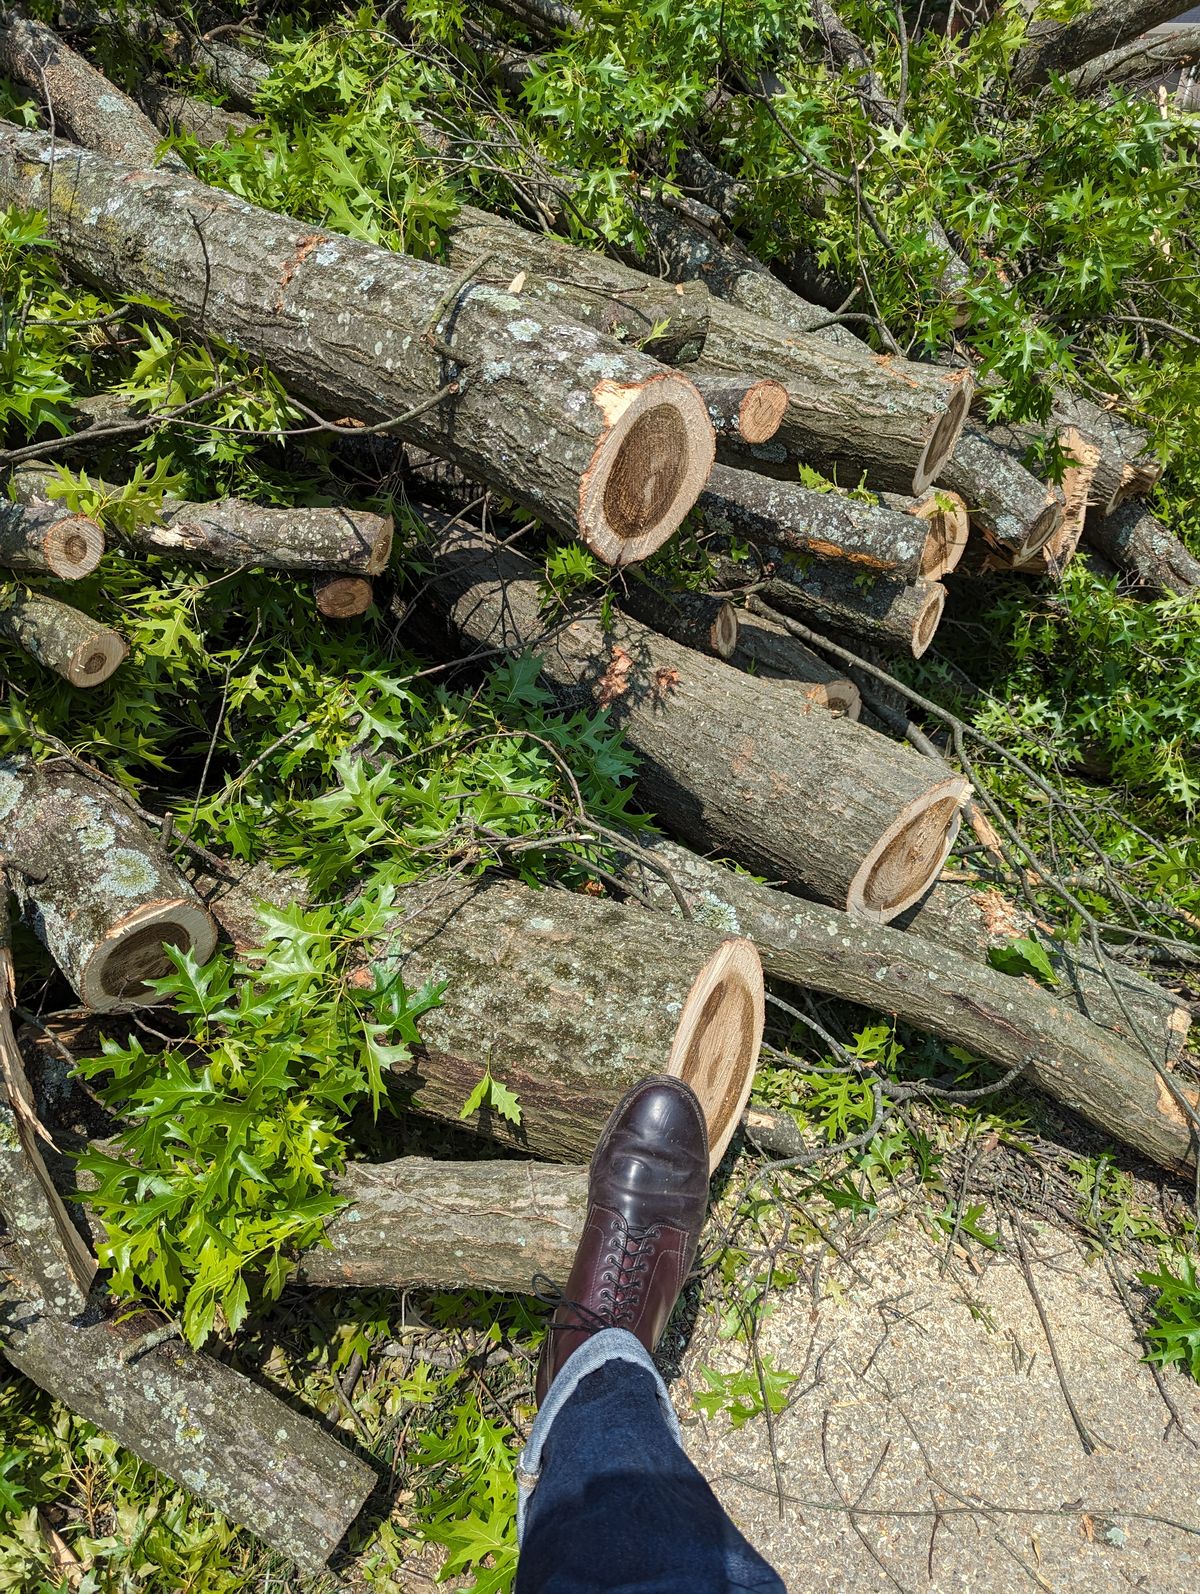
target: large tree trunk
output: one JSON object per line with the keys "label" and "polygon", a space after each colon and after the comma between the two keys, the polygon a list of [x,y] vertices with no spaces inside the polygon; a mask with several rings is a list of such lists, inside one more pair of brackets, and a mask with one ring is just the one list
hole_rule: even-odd
{"label": "large tree trunk", "polygon": [[734,592],[749,585],[771,608],[817,626],[863,636],[892,649],[905,649],[919,659],[933,641],[944,610],[946,591],[940,583],[907,584],[885,576],[865,584],[853,565],[799,560],[775,543],[763,542],[750,549],[744,560],[718,556],[714,564],[720,584]]}
{"label": "large tree trunk", "polygon": [[528,560],[446,517],[430,514],[430,551],[436,568],[428,599],[446,612],[456,632],[483,648],[537,649],[545,677],[566,697],[603,706],[640,759],[639,790],[648,808],[667,826],[697,846],[719,847],[758,872],[787,879],[870,920],[888,920],[919,897],[940,868],[955,838],[966,782],[938,779],[921,756],[852,722],[812,707],[784,684],[758,679],[661,638],[632,620],[617,618],[609,630],[581,616],[545,632],[536,569]]}
{"label": "large tree trunk", "polygon": [[320,1573],[375,1487],[374,1471],[315,1422],[232,1369],[175,1341],[139,1350],[139,1325],[129,1321],[83,1326],[67,1323],[41,1310],[41,1303],[9,1287],[0,1291],[4,1322],[3,1353],[11,1365],[77,1414],[106,1431],[129,1450],[310,1573]]}
{"label": "large tree trunk", "polygon": [[69,512],[36,494],[29,502],[14,502],[0,497],[0,567],[23,573],[49,574],[65,580],[80,579],[94,571],[103,554],[105,545],[102,527],[86,516]]}
{"label": "large tree trunk", "polygon": [[1044,946],[1060,980],[1054,994],[1095,1023],[1126,1040],[1149,1047],[1158,1061],[1173,1068],[1182,1054],[1190,1028],[1190,1010],[1173,995],[1144,976],[1107,959],[1098,959],[1089,945],[1069,946],[1029,912],[984,880],[939,880],[925,897],[897,923],[933,944],[948,947],[969,957],[986,961],[993,949],[1002,949],[1020,938],[1032,937]]}
{"label": "large tree trunk", "polygon": [[742,610],[738,616],[737,645],[731,659],[732,663],[759,676],[791,683],[811,701],[857,721],[861,713],[861,695],[853,682],[841,676],[818,655],[781,627],[755,614]]}
{"label": "large tree trunk", "polygon": [[1124,40],[1131,39],[1178,16],[1178,0],[1093,0],[1085,12],[1066,23],[1038,18],[1029,23],[1024,42],[1013,65],[1013,80],[1020,89],[1027,90],[1047,81],[1054,74],[1065,74],[1112,49]]}
{"label": "large tree trunk", "polygon": [[[56,131],[103,154],[144,166],[152,166],[162,140],[157,130],[131,99],[41,23],[9,13],[0,23],[0,72],[25,86],[52,110]],[[160,163],[180,171],[185,169],[178,155],[167,153]]]}
{"label": "large tree trunk", "polygon": [[690,1083],[705,1110],[714,1168],[736,1129],[753,1081],[764,1021],[762,968],[751,944],[681,924],[663,935],[663,926],[614,903],[565,892],[534,892],[506,880],[465,885],[440,882],[405,894],[402,918],[381,937],[378,955],[400,972],[408,989],[447,980],[443,1004],[420,1020],[421,1048],[394,1076],[417,1110],[455,1121],[486,1070],[517,1095],[522,1109],[518,1126],[486,1104],[465,1120],[476,1131],[557,1160],[587,1160],[613,1107],[623,1092],[647,1074],[670,1073]]}
{"label": "large tree trunk", "polygon": [[[182,176],[128,168],[80,149],[54,145],[46,134],[0,128],[0,200],[49,213],[49,228],[70,270],[114,291],[151,293],[177,306],[185,321],[261,355],[300,398],[371,422],[391,421],[397,433],[445,455],[561,529],[579,534],[598,556],[614,564],[644,558],[670,536],[698,495],[713,458],[714,435],[699,394],[689,382],[635,351],[623,350],[576,322],[551,320],[519,298],[457,277],[444,268],[277,216]],[[91,212],[104,214],[103,228],[86,221]]]}
{"label": "large tree trunk", "polygon": [[73,607],[37,592],[12,589],[0,593],[0,632],[38,662],[78,688],[93,688],[108,680],[127,655],[129,648],[122,637]]}
{"label": "large tree trunk", "polygon": [[[129,539],[151,552],[220,567],[250,567],[311,573],[315,570],[374,575],[386,568],[393,544],[392,518],[367,511],[331,506],[267,507],[235,498],[197,504],[167,496],[155,520],[137,526]],[[42,498],[55,473],[44,466],[32,465],[16,470],[9,485],[22,503],[33,504]],[[92,477],[92,485],[105,494],[116,494],[117,489]]]}
{"label": "large tree trunk", "polygon": [[646,862],[648,852],[666,868],[700,924],[753,938],[769,975],[861,1005],[883,1008],[905,1022],[1009,1069],[1026,1064],[1026,1078],[1097,1126],[1169,1168],[1184,1171],[1194,1167],[1197,1148],[1186,1110],[1200,1106],[1200,1093],[1185,1084],[1168,1085],[1139,1047],[1081,1016],[1070,997],[1023,978],[1006,975],[955,950],[894,929],[857,923],[843,913],[780,893],[665,842],[652,841],[622,869],[631,886],[675,914],[679,904],[664,875]]}
{"label": "large tree trunk", "polygon": [[337,1183],[337,1192],[353,1205],[328,1221],[327,1246],[317,1245],[299,1256],[295,1277],[311,1286],[403,1288],[420,1285],[530,1292],[535,1274],[544,1274],[559,1285],[565,1283],[582,1229],[587,1200],[587,1170],[512,1159],[457,1163],[409,1156],[383,1165],[351,1163]]}
{"label": "large tree trunk", "polygon": [[1176,535],[1140,503],[1135,501],[1126,504],[1108,517],[1088,516],[1083,533],[1088,544],[1138,580],[1150,591],[1157,594],[1188,594],[1200,588],[1200,564]]}
{"label": "large tree trunk", "polygon": [[170,974],[172,966],[163,950],[164,943],[189,951],[201,963],[212,954],[216,938],[214,925],[196,894],[150,830],[127,808],[110,784],[65,764],[35,765],[23,759],[0,760],[0,834],[17,893],[31,925],[83,1002],[97,1012],[118,1012],[162,1000],[142,982]]}
{"label": "large tree trunk", "polygon": [[820,492],[800,485],[716,464],[695,508],[699,526],[724,538],[774,543],[791,555],[808,556],[820,562],[843,561],[854,567],[856,575],[883,573],[900,582],[934,581],[957,566],[964,546],[947,540],[944,520],[902,513],[885,506],[870,505],[834,492]]}

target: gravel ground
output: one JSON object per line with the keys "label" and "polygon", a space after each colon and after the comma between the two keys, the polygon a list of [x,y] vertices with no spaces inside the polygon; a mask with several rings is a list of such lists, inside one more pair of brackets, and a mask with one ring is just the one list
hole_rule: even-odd
{"label": "gravel ground", "polygon": [[[791,1594],[909,1590],[1004,1594],[1024,1588],[1098,1594],[1133,1589],[1174,1594],[1200,1591],[1200,1450],[1176,1429],[1167,1434],[1168,1414],[1106,1268],[1086,1260],[1072,1236],[1044,1226],[1028,1234],[1029,1264],[1079,1417],[1094,1447],[1090,1455],[1073,1422],[1020,1261],[975,1250],[951,1258],[911,1220],[901,1220],[826,1282],[818,1304],[801,1282],[786,1294],[760,1331],[759,1346],[779,1366],[800,1374],[790,1407],[774,1421],[779,1483],[763,1418],[739,1428],[695,1415],[690,1399],[702,1363],[730,1371],[746,1364],[746,1347],[717,1345],[699,1330],[672,1391],[686,1426],[688,1448],[746,1534],[780,1571]],[[1185,1378],[1169,1374],[1167,1386],[1190,1433],[1200,1442],[1200,1391]]]}

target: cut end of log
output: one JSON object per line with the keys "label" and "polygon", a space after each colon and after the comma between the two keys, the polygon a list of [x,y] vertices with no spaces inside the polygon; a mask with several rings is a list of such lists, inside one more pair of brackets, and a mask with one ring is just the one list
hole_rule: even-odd
{"label": "cut end of log", "polygon": [[930,583],[927,596],[917,616],[913,631],[912,650],[914,658],[920,658],[931,644],[940,624],[946,601],[946,590],[939,583]]}
{"label": "cut end of log", "polygon": [[128,645],[118,633],[102,628],[89,636],[75,649],[66,662],[63,674],[72,685],[82,688],[91,688],[100,685],[112,675],[128,654]]}
{"label": "cut end of log", "polygon": [[179,898],[144,904],[113,927],[105,939],[98,945],[82,971],[77,991],[86,1006],[97,1012],[121,1012],[156,1004],[164,998],[147,989],[145,982],[169,975],[174,969],[164,949],[165,944],[189,953],[199,962],[208,960],[216,946],[216,929],[212,919],[195,899]]}
{"label": "cut end of log", "polygon": [[1030,527],[1023,542],[1013,557],[1012,563],[1014,567],[1028,566],[1037,562],[1038,557],[1059,531],[1063,518],[1063,505],[1056,495],[1045,507]]}
{"label": "cut end of log", "polygon": [[740,624],[737,612],[732,603],[725,601],[720,605],[713,622],[711,634],[711,641],[714,653],[725,661],[731,659],[738,647]]}
{"label": "cut end of log", "polygon": [[818,688],[824,695],[823,700],[824,705],[829,711],[843,715],[851,720],[858,721],[861,716],[862,704],[860,692],[856,685],[847,678],[835,677]]}
{"label": "cut end of log", "polygon": [[963,806],[971,792],[970,784],[959,776],[936,783],[918,799],[906,807],[871,850],[853,879],[847,896],[847,911],[862,920],[885,925],[916,903],[936,879],[957,838]]}
{"label": "cut end of log", "polygon": [[365,613],[373,601],[373,585],[369,578],[356,575],[328,574],[314,578],[313,586],[314,598],[318,611],[327,618],[342,619],[358,617]]}
{"label": "cut end of log", "polygon": [[753,942],[742,937],[725,940],[697,978],[685,1003],[665,1071],[683,1080],[695,1091],[707,1119],[711,1171],[715,1170],[737,1128],[750,1093],[757,1064],[765,1022],[765,1000],[762,964]]}
{"label": "cut end of log", "polygon": [[969,412],[974,385],[969,373],[963,371],[954,379],[947,407],[940,417],[923,451],[914,476],[912,491],[915,497],[921,497],[939,478],[953,454]]}
{"label": "cut end of log", "polygon": [[924,580],[935,581],[957,568],[967,547],[970,527],[966,502],[958,495],[941,488],[930,492],[911,510],[915,517],[925,521],[929,527],[929,537],[922,556],[920,574]]}
{"label": "cut end of log", "polygon": [[56,521],[47,529],[43,545],[47,566],[52,573],[64,580],[82,579],[96,569],[104,552],[105,542],[103,531],[97,522],[81,514],[73,514]]}
{"label": "cut end of log", "polygon": [[782,423],[788,404],[788,393],[784,385],[772,379],[763,379],[749,388],[738,410],[738,431],[745,442],[752,445],[764,443],[773,437]]}
{"label": "cut end of log", "polygon": [[632,564],[648,557],[670,538],[700,494],[715,458],[715,433],[698,389],[682,376],[667,373],[632,388],[603,381],[592,395],[610,423],[582,480],[580,490],[579,533],[595,555],[610,565]]}

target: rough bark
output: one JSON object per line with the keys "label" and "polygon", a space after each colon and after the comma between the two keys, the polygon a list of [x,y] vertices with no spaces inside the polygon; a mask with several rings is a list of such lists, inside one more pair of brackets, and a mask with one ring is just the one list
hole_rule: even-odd
{"label": "rough bark", "polygon": [[2,1290],[3,1350],[7,1362],[80,1416],[111,1434],[120,1444],[312,1574],[319,1573],[362,1508],[376,1483],[375,1472],[317,1424],[237,1372],[174,1341],[139,1350],[138,1342],[147,1325],[126,1321],[77,1327],[41,1310],[41,1303],[10,1286]]}
{"label": "rough bark", "polygon": [[1068,82],[1080,97],[1105,97],[1115,88],[1134,89],[1153,84],[1175,71],[1200,62],[1200,23],[1173,27],[1157,27],[1133,40],[1089,61],[1068,75]]}
{"label": "rough bark", "polygon": [[730,662],[757,675],[792,683],[812,702],[856,720],[860,717],[862,704],[858,688],[848,679],[840,676],[820,656],[782,628],[761,617],[741,610],[738,616],[738,642]]}
{"label": "rough bark", "polygon": [[38,593],[12,589],[0,594],[0,632],[26,651],[35,661],[57,673],[75,687],[88,688],[98,686],[109,678],[127,655],[128,647],[122,637],[71,606]]}
{"label": "rough bark", "polygon": [[207,148],[223,144],[231,137],[243,137],[257,125],[251,117],[225,109],[198,97],[182,93],[151,77],[140,85],[138,92],[140,103],[163,135],[178,131],[186,132]]}
{"label": "rough bark", "polygon": [[674,1074],[691,1084],[705,1110],[714,1169],[735,1131],[753,1081],[764,1021],[761,967],[752,945],[680,925],[664,936],[661,925],[614,903],[565,892],[538,892],[504,880],[462,885],[444,881],[405,893],[402,917],[381,936],[377,955],[399,971],[410,991],[429,981],[448,982],[441,1006],[420,1020],[421,1045],[410,1063],[395,1066],[394,1080],[416,1110],[458,1122],[464,1104],[487,1071],[517,1094],[522,1112],[517,1126],[486,1104],[465,1119],[474,1131],[556,1160],[587,1161],[615,1103],[639,1078],[656,1073]]}
{"label": "rough bark", "polygon": [[[652,841],[647,849],[668,869],[700,924],[751,937],[758,946],[768,975],[853,1002],[883,1008],[914,1027],[947,1040],[1007,1069],[1026,1064],[1026,1078],[1097,1126],[1169,1168],[1182,1171],[1194,1167],[1196,1149],[1186,1113],[1143,1051],[1081,1016],[1070,999],[1025,978],[1006,975],[956,951],[893,928],[863,925],[834,910],[789,896],[663,842]],[[661,873],[632,856],[623,871],[630,884],[674,914],[679,905]],[[1192,1108],[1200,1101],[1200,1093],[1180,1084],[1175,1087]]]}
{"label": "rough bark", "polygon": [[[310,573],[315,570],[374,575],[386,568],[394,539],[391,517],[337,506],[297,506],[277,509],[233,498],[197,504],[167,496],[157,519],[135,529],[130,539],[151,552],[224,568],[245,566]],[[44,466],[30,465],[15,471],[9,486],[22,503],[34,504],[56,474]],[[94,478],[93,485],[101,492],[114,494],[120,490]]]}
{"label": "rough bark", "polygon": [[113,786],[60,763],[37,766],[24,759],[0,760],[0,834],[18,896],[29,922],[83,1002],[96,1011],[116,1012],[153,1004],[161,998],[142,984],[172,972],[162,943],[187,949],[202,963],[215,947],[215,928],[201,901],[152,833],[116,795]]}
{"label": "rough bark", "polygon": [[86,151],[54,145],[46,134],[0,129],[0,200],[45,209],[52,176],[55,197],[48,225],[70,270],[109,288],[150,293],[173,302],[185,322],[260,354],[299,397],[372,422],[391,422],[397,434],[444,454],[562,530],[578,533],[599,556],[613,563],[641,559],[668,538],[696,498],[713,458],[714,436],[700,396],[686,379],[578,324],[530,315],[528,303],[483,284],[463,284],[449,270],[271,214],[182,176],[130,169]]}
{"label": "rough bark", "polygon": [[864,479],[869,487],[919,496],[943,477],[969,408],[973,387],[971,373],[874,355],[860,345],[857,351],[819,337],[794,333],[732,304],[713,304],[699,371],[746,377],[770,377],[785,384],[790,402],[772,443],[783,446],[789,458],[805,461],[833,479],[852,487]]}
{"label": "rough bark", "polygon": [[352,1205],[329,1221],[326,1246],[311,1247],[298,1258],[296,1280],[311,1286],[405,1288],[419,1284],[529,1292],[535,1275],[542,1273],[561,1286],[565,1282],[582,1228],[587,1199],[587,1170],[518,1160],[455,1162],[409,1157],[381,1165],[351,1163],[336,1188]]}
{"label": "rough bark", "polygon": [[646,625],[686,647],[693,648],[711,656],[728,660],[738,647],[739,617],[731,602],[705,593],[668,590],[634,577],[618,595],[622,608]]}
{"label": "rough bark", "polygon": [[226,39],[199,39],[187,53],[192,65],[201,68],[207,81],[237,110],[247,112],[255,111],[259,94],[271,71],[270,64]]}
{"label": "rough bark", "polygon": [[83,515],[64,512],[63,507],[48,500],[35,498],[32,502],[24,503],[0,499],[0,567],[23,573],[50,574],[65,580],[81,579],[95,569],[104,553],[104,536],[99,524]]}
{"label": "rough bark", "polygon": [[640,759],[639,790],[649,810],[693,845],[718,847],[757,872],[789,880],[820,899],[833,901],[867,917],[886,920],[912,903],[928,887],[953,843],[966,782],[931,779],[927,759],[846,719],[822,712],[781,683],[758,679],[657,636],[633,620],[618,618],[608,631],[587,617],[567,619],[548,633],[540,615],[538,574],[531,562],[476,531],[431,514],[430,551],[436,571],[428,596],[460,635],[482,648],[537,649],[546,680],[571,702],[588,701],[605,708]]}
{"label": "rough bark", "polygon": [[883,573],[898,581],[934,580],[957,563],[962,551],[952,551],[929,520],[856,500],[835,492],[824,493],[800,485],[716,464],[695,508],[698,525],[719,537],[760,544],[768,541],[795,558],[848,564],[859,576]]}
{"label": "rough bark", "polygon": [[1013,568],[1032,573],[1048,573],[1058,578],[1077,551],[1082,537],[1095,475],[1101,458],[1101,451],[1074,428],[1063,428],[1058,435],[1058,443],[1071,463],[1066,466],[1060,486],[1063,504],[1062,518],[1052,534],[1021,563]]}
{"label": "rough bark", "polygon": [[694,361],[701,353],[707,332],[710,296],[701,283],[667,283],[604,257],[465,205],[447,231],[445,264],[462,273],[476,266],[475,280],[503,287],[523,298],[546,304],[558,316],[567,316],[651,354],[666,363],[678,365]]}
{"label": "rough bark", "polygon": [[[159,133],[132,100],[41,23],[9,13],[0,23],[0,72],[18,81],[52,109],[56,131],[106,155],[138,165],[152,166],[161,140]],[[159,163],[182,170],[180,158],[167,153]]]}
{"label": "rough bark", "polygon": [[762,444],[774,436],[782,422],[788,403],[787,389],[780,383],[767,379],[730,378],[706,373],[696,373],[696,384],[703,398],[718,438],[731,437],[750,445]]}
{"label": "rough bark", "polygon": [[1187,549],[1180,539],[1139,502],[1129,502],[1107,517],[1088,516],[1083,534],[1089,545],[1136,579],[1148,590],[1158,595],[1191,593],[1200,588],[1200,563]]}
{"label": "rough bark", "polygon": [[1053,74],[1066,74],[1111,50],[1125,40],[1133,39],[1149,29],[1169,22],[1178,15],[1177,0],[1094,0],[1088,9],[1074,20],[1064,23],[1043,19],[1031,21],[1013,66],[1012,78],[1018,88],[1027,90],[1047,81]]}
{"label": "rough bark", "polygon": [[1113,410],[1103,409],[1092,401],[1059,388],[1054,395],[1052,421],[1058,428],[1074,428],[1086,443],[1098,449],[1099,457],[1089,490],[1088,504],[1104,516],[1131,498],[1144,496],[1154,488],[1162,474],[1163,463],[1151,452],[1147,433],[1131,424]]}
{"label": "rough bark", "polygon": [[939,476],[938,482],[962,496],[972,523],[978,527],[989,544],[1017,564],[1028,562],[1060,526],[1063,512],[1062,498],[1054,487],[1041,482],[1024,466],[1025,441],[969,424],[964,429],[953,456]]}
{"label": "rough bark", "polygon": [[983,879],[942,880],[897,924],[930,942],[978,960],[986,960],[992,950],[1008,946],[1016,939],[1033,936],[1044,946],[1061,981],[1054,994],[1092,1022],[1126,1040],[1150,1047],[1157,1061],[1173,1067],[1182,1054],[1190,1028],[1189,1008],[1155,982],[1106,958],[1097,958],[1090,945],[1069,946],[1056,936],[1052,928]]}
{"label": "rough bark", "polygon": [[750,550],[744,558],[716,557],[716,576],[722,587],[733,593],[751,584],[773,609],[810,623],[869,638],[893,650],[907,650],[919,659],[932,643],[945,606],[945,588],[939,583],[908,584],[885,576],[866,584],[853,564],[819,562],[793,556],[778,544],[763,540]]}
{"label": "rough bark", "polygon": [[314,601],[319,613],[329,619],[346,619],[359,617],[370,608],[374,595],[373,583],[365,576],[328,573],[314,577],[313,586]]}

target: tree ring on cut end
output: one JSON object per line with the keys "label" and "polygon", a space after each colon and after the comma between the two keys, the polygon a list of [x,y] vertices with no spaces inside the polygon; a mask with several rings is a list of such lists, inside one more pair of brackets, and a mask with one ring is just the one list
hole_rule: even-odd
{"label": "tree ring on cut end", "polygon": [[737,649],[740,625],[736,609],[731,602],[725,601],[719,607],[712,627],[711,642],[715,653],[721,658],[727,660],[731,658]]}
{"label": "tree ring on cut end", "polygon": [[1014,565],[1024,564],[1040,551],[1059,529],[1063,519],[1063,505],[1056,499],[1051,499],[1034,521],[1013,560]]}
{"label": "tree ring on cut end", "polygon": [[935,581],[957,568],[967,548],[970,526],[966,505],[958,495],[942,489],[932,490],[913,512],[929,525],[929,536],[922,556],[920,573],[923,580]]}
{"label": "tree ring on cut end", "polygon": [[43,543],[43,549],[48,568],[62,579],[80,579],[95,571],[106,548],[103,531],[97,522],[81,514],[66,516],[54,522],[46,531]]}
{"label": "tree ring on cut end", "polygon": [[958,836],[962,807],[971,791],[969,782],[957,776],[936,783],[918,799],[908,805],[880,837],[861,864],[849,888],[846,907],[849,913],[870,923],[886,924],[917,902],[936,879]]}
{"label": "tree ring on cut end", "polygon": [[80,643],[71,655],[66,666],[66,677],[70,684],[79,687],[92,687],[100,685],[112,675],[129,652],[126,643],[116,632],[100,629]]}
{"label": "tree ring on cut end", "polygon": [[742,401],[739,411],[738,431],[746,443],[756,445],[768,441],[778,431],[787,409],[788,395],[786,387],[773,379],[764,379],[750,387]]}
{"label": "tree ring on cut end", "polygon": [[967,418],[974,389],[973,379],[965,371],[955,381],[945,410],[939,417],[921,455],[914,477],[912,491],[914,496],[920,497],[935,483],[951,456]]}
{"label": "tree ring on cut end", "polygon": [[940,623],[946,602],[946,593],[945,588],[936,583],[931,583],[926,601],[917,618],[913,631],[912,652],[915,658],[921,657],[931,644]]}
{"label": "tree ring on cut end", "polygon": [[665,373],[629,390],[612,389],[605,399],[620,411],[602,436],[580,486],[579,533],[593,553],[610,565],[630,564],[645,559],[670,538],[698,497],[715,458],[715,434],[701,395],[689,380],[673,373]]}
{"label": "tree ring on cut end", "polygon": [[83,1003],[97,1012],[119,1012],[152,1005],[166,999],[147,989],[144,982],[170,974],[173,969],[163,944],[188,951],[201,963],[211,956],[216,944],[216,926],[201,904],[186,897],[144,904],[113,926],[100,944],[94,948],[80,971],[78,990]]}
{"label": "tree ring on cut end", "polygon": [[753,942],[744,938],[728,938],[699,973],[686,1000],[665,1070],[690,1086],[700,1101],[708,1125],[710,1172],[717,1167],[739,1123],[753,1083],[765,1022],[765,995],[761,961]]}

